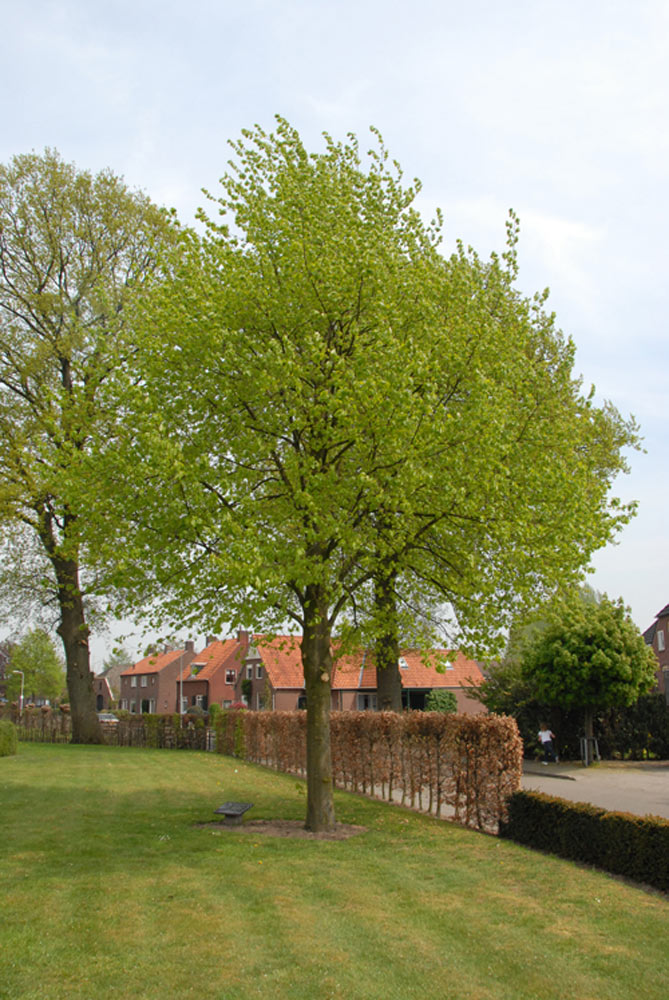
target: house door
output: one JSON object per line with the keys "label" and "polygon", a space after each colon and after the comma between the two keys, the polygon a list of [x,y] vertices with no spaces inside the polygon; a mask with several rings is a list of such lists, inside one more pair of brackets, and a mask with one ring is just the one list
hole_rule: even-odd
{"label": "house door", "polygon": [[104,700],[102,694],[98,694],[96,698],[96,710],[99,711],[103,710],[104,706]]}

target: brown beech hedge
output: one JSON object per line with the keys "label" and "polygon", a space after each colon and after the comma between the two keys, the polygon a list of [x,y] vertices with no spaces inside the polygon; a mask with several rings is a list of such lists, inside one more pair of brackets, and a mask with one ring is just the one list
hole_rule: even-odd
{"label": "brown beech hedge", "polygon": [[[376,796],[454,820],[477,829],[495,831],[506,815],[507,798],[520,787],[522,768],[522,744],[515,721],[511,717],[488,715],[459,715],[424,712],[336,712],[331,714],[331,739],[334,781],[338,787]],[[229,710],[216,719],[217,751],[297,775],[306,774],[306,712],[257,712]]]}

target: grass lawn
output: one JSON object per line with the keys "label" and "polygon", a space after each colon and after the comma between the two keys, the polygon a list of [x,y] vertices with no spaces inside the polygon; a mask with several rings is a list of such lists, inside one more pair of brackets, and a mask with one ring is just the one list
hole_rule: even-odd
{"label": "grass lawn", "polygon": [[339,821],[364,825],[368,832],[345,841],[306,841],[197,828],[226,799],[255,802],[248,818],[302,819],[306,805],[302,782],[230,759],[204,753],[21,744],[18,756],[0,758],[0,886],[0,997],[15,1000],[96,1000],[100,998],[232,1000],[251,998],[422,1000],[630,1000],[666,1000],[669,971],[669,900],[599,873],[421,815],[344,793],[335,794]]}

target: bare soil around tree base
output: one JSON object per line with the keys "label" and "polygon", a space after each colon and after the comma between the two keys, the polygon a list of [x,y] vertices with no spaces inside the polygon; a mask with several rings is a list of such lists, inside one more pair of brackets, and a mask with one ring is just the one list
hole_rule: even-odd
{"label": "bare soil around tree base", "polygon": [[340,841],[367,832],[367,827],[350,824],[337,824],[335,830],[331,831],[314,832],[306,829],[302,820],[278,820],[258,820],[245,822],[239,825],[228,824],[222,821],[215,821],[196,824],[200,828],[215,829],[224,832],[231,832],[256,835],[312,840],[319,840]]}

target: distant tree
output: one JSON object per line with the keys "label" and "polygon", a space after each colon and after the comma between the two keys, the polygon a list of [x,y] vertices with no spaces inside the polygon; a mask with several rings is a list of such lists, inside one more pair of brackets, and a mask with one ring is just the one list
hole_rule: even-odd
{"label": "distant tree", "polygon": [[457,712],[457,700],[454,692],[443,689],[433,689],[428,694],[425,701],[425,710],[446,713],[452,713]]}
{"label": "distant tree", "polygon": [[122,645],[114,648],[107,657],[103,660],[103,670],[106,671],[116,666],[125,666],[134,663],[134,658],[130,652]]}
{"label": "distant tree", "polygon": [[102,739],[95,708],[89,652],[90,609],[86,597],[91,562],[81,541],[81,530],[88,504],[77,499],[79,462],[100,429],[99,391],[117,362],[114,352],[119,334],[125,330],[128,304],[156,272],[156,248],[171,237],[172,218],[141,193],[132,192],[109,170],[94,176],[64,162],[56,152],[47,149],[43,154],[18,155],[0,169],[0,524],[10,543],[1,554],[12,567],[0,574],[0,589],[18,599],[52,604],[65,653],[73,742],[96,743]]}
{"label": "distant tree", "polygon": [[12,646],[8,666],[8,696],[13,700],[18,700],[21,686],[21,677],[11,672],[17,670],[22,671],[24,676],[24,703],[41,697],[53,703],[61,697],[65,687],[65,673],[63,660],[56,650],[53,642],[48,633],[40,628],[29,632]]}
{"label": "distant tree", "polygon": [[[551,614],[560,606],[558,598],[533,610],[529,616],[516,617],[510,630],[503,656],[487,665],[484,682],[472,692],[472,696],[482,702],[492,712],[511,715],[519,720],[528,710],[533,717],[546,713],[542,710],[550,707],[541,705],[535,685],[523,673],[523,663],[526,652],[548,626]],[[575,603],[597,604],[602,597],[588,585],[581,585],[572,592]]]}
{"label": "distant tree", "polygon": [[568,709],[580,709],[583,713],[585,735],[589,742],[593,736],[593,713],[598,709],[632,705],[641,695],[650,691],[655,683],[656,661],[653,652],[645,642],[622,601],[611,601],[605,595],[599,602],[583,599],[582,594],[549,610],[544,626],[522,649],[522,676],[542,703]]}

